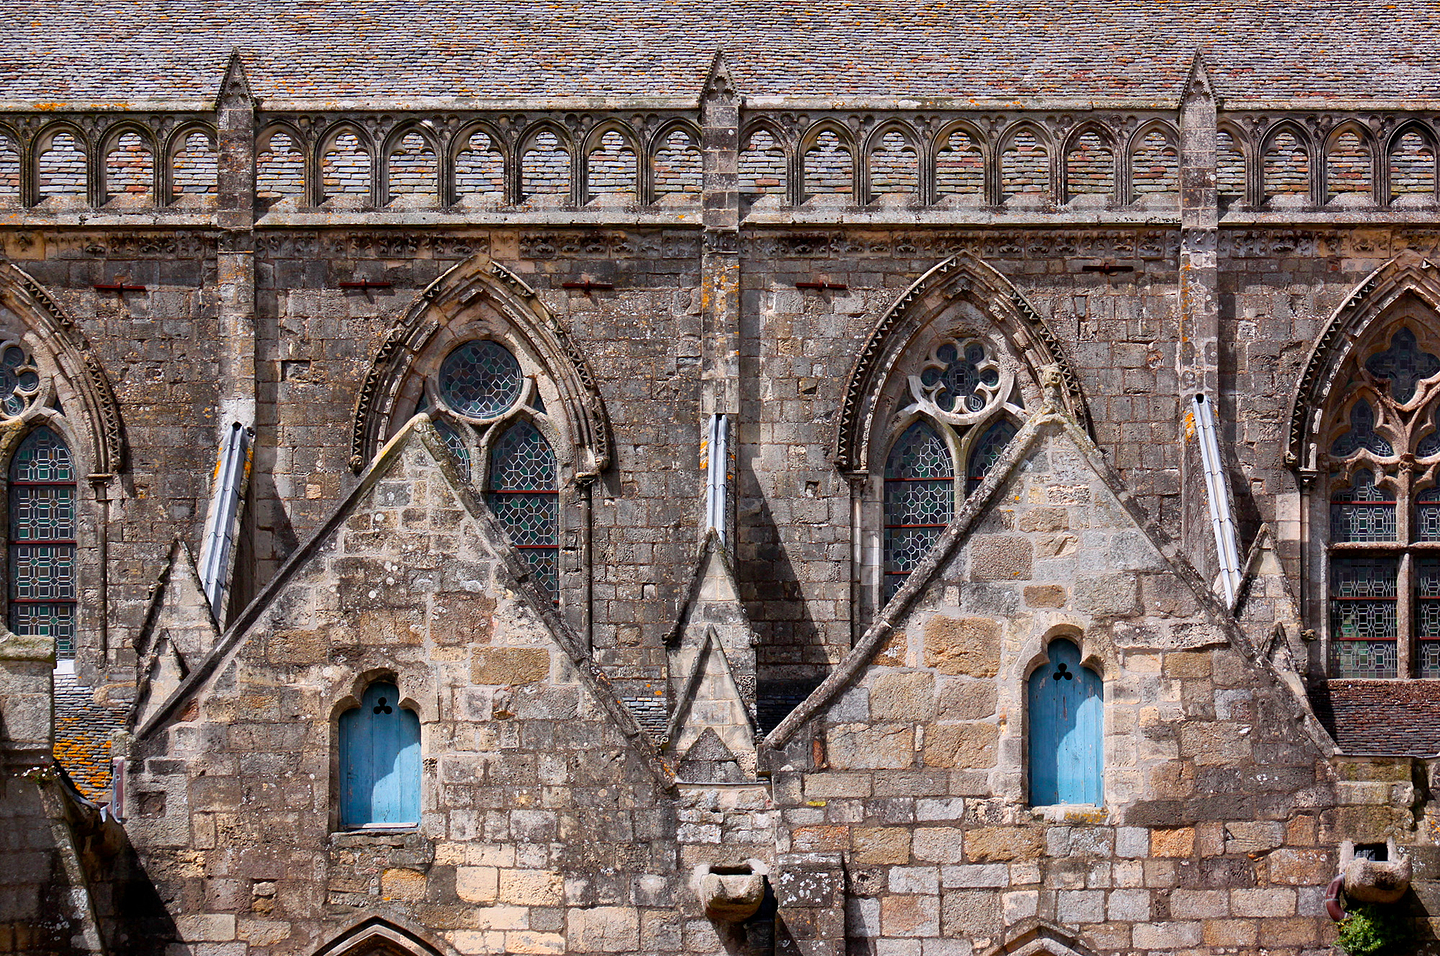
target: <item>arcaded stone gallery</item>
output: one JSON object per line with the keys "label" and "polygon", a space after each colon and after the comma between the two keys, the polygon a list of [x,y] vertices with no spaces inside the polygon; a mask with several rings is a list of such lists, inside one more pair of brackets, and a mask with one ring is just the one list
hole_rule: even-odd
{"label": "arcaded stone gallery", "polygon": [[1440,14],[1403,5],[1015,4],[563,1],[388,5],[342,0],[84,5],[14,0],[0,24],[0,515],[0,953],[36,956],[465,956],[494,953],[773,956],[1302,956],[1440,950],[1440,423]]}

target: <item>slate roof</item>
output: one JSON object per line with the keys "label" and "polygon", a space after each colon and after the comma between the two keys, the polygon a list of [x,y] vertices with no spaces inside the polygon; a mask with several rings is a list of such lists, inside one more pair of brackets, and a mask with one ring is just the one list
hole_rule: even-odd
{"label": "slate roof", "polygon": [[1332,680],[1311,689],[1310,696],[1318,718],[1346,754],[1401,755],[1424,757],[1440,754],[1440,680]]}
{"label": "slate roof", "polygon": [[747,97],[954,98],[979,106],[1090,101],[1174,107],[1195,50],[1204,46],[1216,90],[1230,106],[1300,100],[1440,104],[1440,5],[1423,0],[1277,0],[1260,4],[1245,0],[793,0],[394,0],[384,3],[354,0],[7,0],[0,37],[0,104],[75,106],[163,101],[202,107],[214,99],[231,48],[242,51],[253,91],[270,106],[351,103],[377,109],[450,98],[678,97],[694,101],[716,48],[724,47],[733,79]]}
{"label": "slate roof", "polygon": [[124,712],[95,704],[92,690],[79,685],[75,676],[56,673],[54,677],[54,716],[55,728],[54,755],[80,793],[87,798],[98,803],[108,803],[111,773],[110,734],[122,727]]}

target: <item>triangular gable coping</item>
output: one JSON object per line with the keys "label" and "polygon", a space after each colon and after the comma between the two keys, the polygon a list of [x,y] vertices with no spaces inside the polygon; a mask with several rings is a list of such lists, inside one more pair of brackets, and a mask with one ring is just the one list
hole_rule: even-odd
{"label": "triangular gable coping", "polygon": [[735,97],[737,93],[726,62],[723,49],[717,48],[710,63],[702,89],[701,97],[705,99]]}
{"label": "triangular gable coping", "polygon": [[[1135,500],[1086,433],[1066,411],[1058,394],[1058,375],[1047,376],[1045,402],[1022,427],[976,491],[968,497],[925,560],[910,575],[857,644],[824,681],[762,740],[760,747],[778,751],[812,718],[858,678],[920,595],[968,537],[1012,474],[1047,433],[1066,434],[1084,461],[1100,477],[1172,572],[1189,585],[1202,609],[1251,667],[1283,689],[1288,686],[1269,661],[1262,658],[1229,610],[1174,543]],[[1326,754],[1335,753],[1335,745],[1309,710],[1296,702],[1296,715],[1314,741]]]}
{"label": "triangular gable coping", "polygon": [[[1245,604],[1249,597],[1251,588],[1260,576],[1260,567],[1266,554],[1275,550],[1275,536],[1268,523],[1262,523],[1250,548],[1241,571],[1241,577],[1231,609],[1234,616],[1238,618],[1243,614]],[[1282,575],[1281,579],[1287,596],[1299,607],[1288,578]]]}
{"label": "triangular gable coping", "polygon": [[[188,571],[196,588],[203,594],[203,587],[193,557],[178,534],[173,540],[167,561],[151,587],[146,613],[136,640],[136,649],[140,659],[137,668],[137,683],[136,692],[124,722],[126,730],[133,732],[150,685],[151,677],[160,652],[157,636],[158,618],[168,596],[173,575],[178,568]],[[220,632],[214,620],[213,613],[207,606],[207,617],[212,627],[212,648],[218,643]],[[176,650],[176,658],[183,677],[188,676],[188,667],[183,655]]]}
{"label": "triangular gable coping", "polygon": [[368,916],[342,932],[315,952],[315,956],[357,956],[370,953],[370,947],[382,947],[416,956],[449,956],[454,951],[442,942],[438,945],[432,942],[419,932],[410,929],[390,919],[378,916]]}
{"label": "triangular gable coping", "polygon": [[717,529],[711,528],[707,532],[697,552],[688,587],[675,622],[663,640],[664,646],[672,648],[679,645],[703,586],[707,559],[713,555],[718,556],[721,562],[722,569],[737,600],[746,628],[754,632],[743,604],[739,599],[740,590],[736,582],[733,556]]}
{"label": "triangular gable coping", "polygon": [[1204,53],[1204,48],[1196,48],[1181,95],[1181,104],[1193,99],[1207,99],[1219,106],[1218,98],[1215,93],[1206,68]]}
{"label": "triangular gable coping", "polygon": [[531,573],[510,547],[495,545],[509,538],[486,504],[459,475],[447,448],[425,412],[412,417],[380,451],[354,487],[310,538],[292,553],[272,579],[236,617],[207,655],[136,733],[142,737],[155,732],[188,699],[201,688],[242,645],[252,625],[296,575],[352,515],[359,500],[393,469],[413,440],[419,439],[438,465],[470,517],[481,525],[482,539],[511,579],[512,588],[532,613],[544,623],[547,636],[566,654],[577,674],[665,789],[673,785],[673,774],[660,761],[648,737],[620,699],[603,670],[591,659],[583,641],[558,614],[552,603],[536,591]]}
{"label": "triangular gable coping", "polygon": [[242,56],[238,47],[232,47],[221,83],[216,95],[215,106],[217,111],[225,101],[237,98],[255,102],[244,67]]}
{"label": "triangular gable coping", "polygon": [[675,740],[694,701],[695,695],[704,672],[707,657],[711,652],[718,655],[725,676],[740,701],[752,734],[756,731],[754,716],[740,697],[738,684],[735,680],[731,664],[713,626],[709,625],[706,630],[693,664],[677,699],[675,708],[668,721],[661,742],[661,746],[667,746]]}

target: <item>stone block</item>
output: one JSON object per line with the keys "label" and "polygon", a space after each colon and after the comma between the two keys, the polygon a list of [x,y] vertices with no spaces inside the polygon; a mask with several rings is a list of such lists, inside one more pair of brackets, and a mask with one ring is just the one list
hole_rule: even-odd
{"label": "stone block", "polygon": [[1230,908],[1232,916],[1243,917],[1287,917],[1296,914],[1296,890],[1286,887],[1251,888],[1230,890]]}
{"label": "stone block", "polygon": [[954,828],[917,827],[913,832],[912,849],[913,858],[918,861],[951,864],[956,863],[964,858],[962,854],[964,840],[964,836],[961,830]]}
{"label": "stone block", "polygon": [[1044,831],[1038,828],[1022,828],[1010,826],[982,827],[971,829],[966,833],[965,842],[966,858],[973,863],[1004,862],[1020,859],[1034,859],[1040,854],[1044,841]]}
{"label": "stone block", "polygon": [[975,535],[966,545],[971,581],[1008,581],[1029,579],[1032,575],[1034,549],[1030,539],[1011,535]]}
{"label": "stone block", "polygon": [[1170,829],[1157,829],[1152,831],[1150,839],[1152,855],[1159,857],[1188,857],[1194,853],[1195,831],[1190,827]]}
{"label": "stone block", "polygon": [[850,831],[855,862],[866,864],[902,864],[908,862],[910,857],[910,830],[904,827],[858,827]]}
{"label": "stone block", "polygon": [[999,731],[997,725],[986,723],[969,723],[950,725],[932,725],[926,735],[924,747],[924,761],[927,766],[946,768],[971,769],[986,769],[996,765]]}
{"label": "stone block", "polygon": [[1066,588],[1061,585],[1026,585],[1023,590],[1024,603],[1029,607],[1038,608],[1062,608],[1067,605],[1068,595]]}
{"label": "stone block", "polygon": [[937,896],[889,895],[881,899],[881,926],[883,935],[902,937],[936,937],[940,930],[940,902]]}
{"label": "stone block", "polygon": [[992,679],[998,672],[1000,639],[1002,630],[1000,622],[987,618],[973,618],[956,619],[941,615],[934,615],[926,622],[924,630],[925,648],[925,665],[947,675]]}
{"label": "stone block", "polygon": [[381,875],[381,891],[384,899],[408,902],[416,902],[424,899],[427,885],[426,875],[414,869],[397,867],[386,869]]}
{"label": "stone block", "polygon": [[558,906],[564,902],[564,880],[561,873],[552,871],[515,869],[507,869],[498,872],[498,898],[501,902],[527,906]]}
{"label": "stone block", "polygon": [[501,685],[513,685],[528,684],[546,680],[550,674],[550,654],[543,649],[499,647],[477,647],[472,651],[471,678],[476,684]]}
{"label": "stone block", "polygon": [[877,677],[873,683],[870,695],[870,719],[879,720],[893,719],[898,720],[926,721],[935,714],[935,684],[934,675],[927,673],[886,673]]}
{"label": "stone block", "polygon": [[1073,587],[1073,607],[1097,617],[1121,617],[1141,614],[1136,577],[1130,573],[1113,573],[1098,575],[1086,575],[1076,578]]}
{"label": "stone block", "polygon": [[456,868],[456,894],[464,901],[474,903],[487,903],[496,901],[498,893],[498,871],[495,867],[483,866],[461,866]]}

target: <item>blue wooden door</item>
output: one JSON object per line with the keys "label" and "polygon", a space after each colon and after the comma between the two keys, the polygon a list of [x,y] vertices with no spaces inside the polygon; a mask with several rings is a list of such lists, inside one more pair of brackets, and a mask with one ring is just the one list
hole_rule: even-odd
{"label": "blue wooden door", "polygon": [[342,714],[339,725],[342,775],[341,816],[343,825],[351,827],[371,825],[413,826],[419,823],[420,771],[420,734],[418,717],[415,713],[400,707],[398,689],[393,683],[381,682],[370,685],[363,696],[360,707]]}
{"label": "blue wooden door", "polygon": [[1103,692],[1100,677],[1080,664],[1080,654],[1076,645],[1066,640],[1055,640],[1048,647],[1049,662],[1031,676],[1028,686],[1030,799],[1032,806],[1103,803],[1102,779],[1103,761]]}

